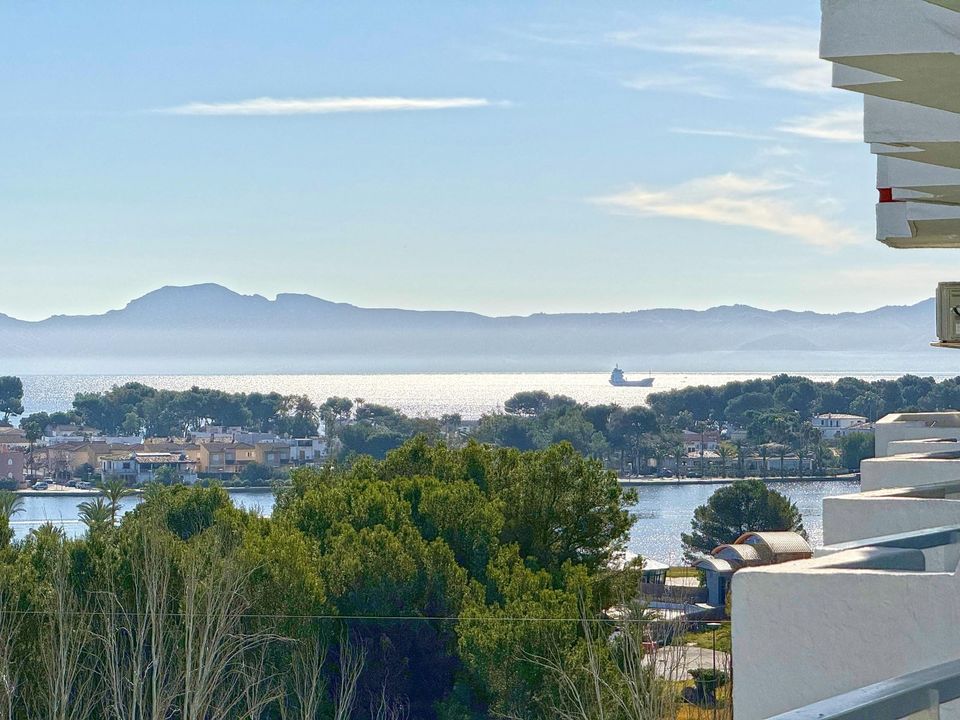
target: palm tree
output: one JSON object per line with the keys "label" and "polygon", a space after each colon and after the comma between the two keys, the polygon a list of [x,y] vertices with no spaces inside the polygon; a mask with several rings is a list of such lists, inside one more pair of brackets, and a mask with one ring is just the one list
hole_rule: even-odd
{"label": "palm tree", "polygon": [[23,498],[12,491],[0,491],[0,517],[9,523],[13,516],[24,511],[23,502]]}
{"label": "palm tree", "polygon": [[676,475],[679,479],[681,475],[681,460],[685,454],[685,446],[681,443],[677,443],[673,448],[673,456],[675,461],[676,471]]}
{"label": "palm tree", "polygon": [[120,508],[120,501],[134,492],[126,486],[122,478],[113,476],[106,479],[100,483],[99,488],[107,500],[107,506],[110,510],[111,522],[115,526]]}
{"label": "palm tree", "polygon": [[729,459],[733,456],[735,449],[725,442],[720,442],[717,448],[717,452],[720,458],[721,464],[721,473],[724,478],[727,476],[727,464]]}
{"label": "palm tree", "polygon": [[102,497],[98,497],[93,500],[83,502],[78,505],[78,515],[81,522],[83,522],[91,533],[104,528],[108,526],[112,526],[115,521],[116,512],[114,506]]}
{"label": "palm tree", "polygon": [[762,470],[763,476],[765,479],[768,475],[768,445],[765,443],[759,446],[759,451],[762,462]]}
{"label": "palm tree", "polygon": [[735,444],[737,459],[738,474],[742,478],[745,474],[745,445],[743,441],[738,439]]}

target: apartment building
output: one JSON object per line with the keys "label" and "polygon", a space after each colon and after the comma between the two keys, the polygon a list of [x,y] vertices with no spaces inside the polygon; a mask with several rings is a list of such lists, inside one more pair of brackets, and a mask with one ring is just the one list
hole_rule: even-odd
{"label": "apartment building", "polygon": [[25,463],[25,454],[22,450],[6,449],[0,448],[0,480],[8,481],[12,481],[16,483],[17,488],[22,488],[27,485],[24,473]]}
{"label": "apartment building", "polygon": [[[826,499],[823,504],[823,546],[809,559],[774,566],[743,568],[732,577],[734,712],[738,720],[840,720],[960,719],[960,447],[960,412],[894,414],[875,424],[876,457],[861,464],[861,493]],[[893,248],[960,248],[960,0],[822,0],[821,56],[833,63],[833,85],[864,95],[864,135],[878,162],[877,240]]]}
{"label": "apartment building", "polygon": [[257,461],[256,447],[246,443],[238,443],[209,442],[198,444],[198,468],[200,473],[230,475],[240,473],[246,465]]}

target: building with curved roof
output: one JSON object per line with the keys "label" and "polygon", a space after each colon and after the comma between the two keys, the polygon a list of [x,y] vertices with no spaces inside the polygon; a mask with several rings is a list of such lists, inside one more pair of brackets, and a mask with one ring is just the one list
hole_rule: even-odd
{"label": "building with curved roof", "polygon": [[806,539],[798,533],[786,531],[778,532],[746,532],[735,541],[734,545],[746,545],[754,548],[762,560],[759,564],[774,564],[793,560],[808,559],[813,556],[813,551]]}
{"label": "building with curved roof", "polygon": [[721,559],[740,567],[763,564],[763,559],[755,546],[747,544],[725,544],[719,546],[712,551],[712,557]]}
{"label": "building with curved roof", "polygon": [[803,536],[795,532],[772,532],[748,532],[743,534],[732,543],[720,545],[713,550],[710,556],[704,558],[696,563],[695,567],[703,572],[708,593],[707,603],[715,607],[724,607],[733,574],[743,568],[781,563],[795,560],[808,559],[813,556],[813,550]]}

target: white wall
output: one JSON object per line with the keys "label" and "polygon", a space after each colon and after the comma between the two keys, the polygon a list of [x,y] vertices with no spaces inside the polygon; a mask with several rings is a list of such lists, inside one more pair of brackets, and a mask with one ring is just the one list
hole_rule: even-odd
{"label": "white wall", "polygon": [[847,495],[823,499],[823,543],[827,545],[951,525],[960,525],[960,499],[939,499],[892,497],[888,491]]}
{"label": "white wall", "polygon": [[955,457],[939,458],[932,455],[913,454],[882,457],[865,460],[861,463],[861,491],[866,492],[883,489],[913,487],[951,482],[960,480],[960,456]]}
{"label": "white wall", "polygon": [[887,445],[893,440],[915,440],[935,438],[960,438],[960,412],[946,412],[944,413],[894,414],[884,417],[875,424],[875,452],[877,457],[883,457],[889,454]]}
{"label": "white wall", "polygon": [[892,441],[887,444],[887,456],[901,455],[906,454],[923,454],[945,452],[960,452],[960,441],[943,438],[929,438],[918,440],[900,440]]}
{"label": "white wall", "polygon": [[[734,689],[735,716],[740,720],[758,720],[826,698],[956,658],[960,649],[960,582],[955,574],[890,572],[859,570],[804,570],[804,566],[814,561],[800,561],[772,567],[743,569],[734,575],[732,586]],[[960,713],[945,707],[941,718],[956,720]]]}

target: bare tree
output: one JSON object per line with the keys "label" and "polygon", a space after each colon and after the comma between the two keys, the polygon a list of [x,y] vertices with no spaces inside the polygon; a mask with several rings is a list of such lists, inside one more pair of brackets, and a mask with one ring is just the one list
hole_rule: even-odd
{"label": "bare tree", "polygon": [[[318,634],[309,639],[300,642],[292,656],[288,702],[282,704],[280,709],[283,720],[321,720],[329,685],[325,673],[325,667],[328,655],[328,645],[322,635]],[[339,644],[339,683],[333,695],[332,720],[349,720],[355,706],[358,683],[365,663],[365,655],[362,649],[355,648],[344,635]]]}
{"label": "bare tree", "polygon": [[12,720],[15,708],[17,704],[20,685],[21,662],[25,659],[17,655],[15,651],[15,645],[21,624],[22,616],[14,606],[9,592],[0,589],[0,720]]}
{"label": "bare tree", "polygon": [[250,571],[244,570],[236,558],[223,550],[221,544],[211,540],[209,544],[196,546],[190,557],[186,560],[182,575],[181,684],[179,715],[182,720],[227,720],[244,698],[240,688],[244,658],[275,638],[265,633],[246,631],[243,621],[248,605],[246,589]]}
{"label": "bare tree", "polygon": [[169,717],[179,690],[176,671],[176,616],[171,612],[170,601],[171,580],[174,558],[161,530],[152,527],[140,528],[130,552],[131,588],[128,598],[113,590],[101,593],[98,608],[99,630],[96,634],[102,650],[102,672],[106,695],[106,714],[119,720],[164,720]]}
{"label": "bare tree", "polygon": [[407,702],[400,698],[388,697],[385,685],[381,690],[380,694],[371,697],[370,712],[370,717],[374,720],[406,720],[409,716],[409,706]]}
{"label": "bare tree", "polygon": [[549,717],[561,720],[602,720],[613,717],[635,720],[671,720],[676,717],[677,703],[674,685],[683,672],[683,649],[670,646],[654,650],[648,634],[649,623],[643,608],[620,605],[625,611],[625,618],[611,635],[596,632],[599,626],[596,620],[589,618],[581,601],[582,652],[572,656],[556,646],[548,656],[525,655],[526,659],[544,669],[555,682],[555,694],[549,708]]}
{"label": "bare tree", "polygon": [[73,590],[69,573],[69,553],[62,547],[54,562],[49,595],[43,621],[39,658],[45,686],[39,696],[41,716],[49,720],[87,720],[90,710],[97,702],[100,689],[94,686],[91,673],[83,666],[87,643],[91,629],[89,608],[82,604]]}
{"label": "bare tree", "polygon": [[243,660],[241,671],[243,696],[238,715],[245,720],[261,720],[266,717],[270,708],[279,701],[284,699],[283,687],[276,673],[268,672],[268,653],[270,646],[265,643]]}
{"label": "bare tree", "polygon": [[339,648],[339,682],[334,700],[334,709],[333,720],[349,720],[352,714],[356,699],[358,682],[362,672],[365,660],[365,654],[361,648],[355,647],[344,637],[341,641]]}
{"label": "bare tree", "polygon": [[292,654],[290,671],[289,700],[281,705],[281,715],[284,720],[317,720],[328,685],[323,671],[328,649],[326,642],[319,634],[309,639],[298,643]]}

